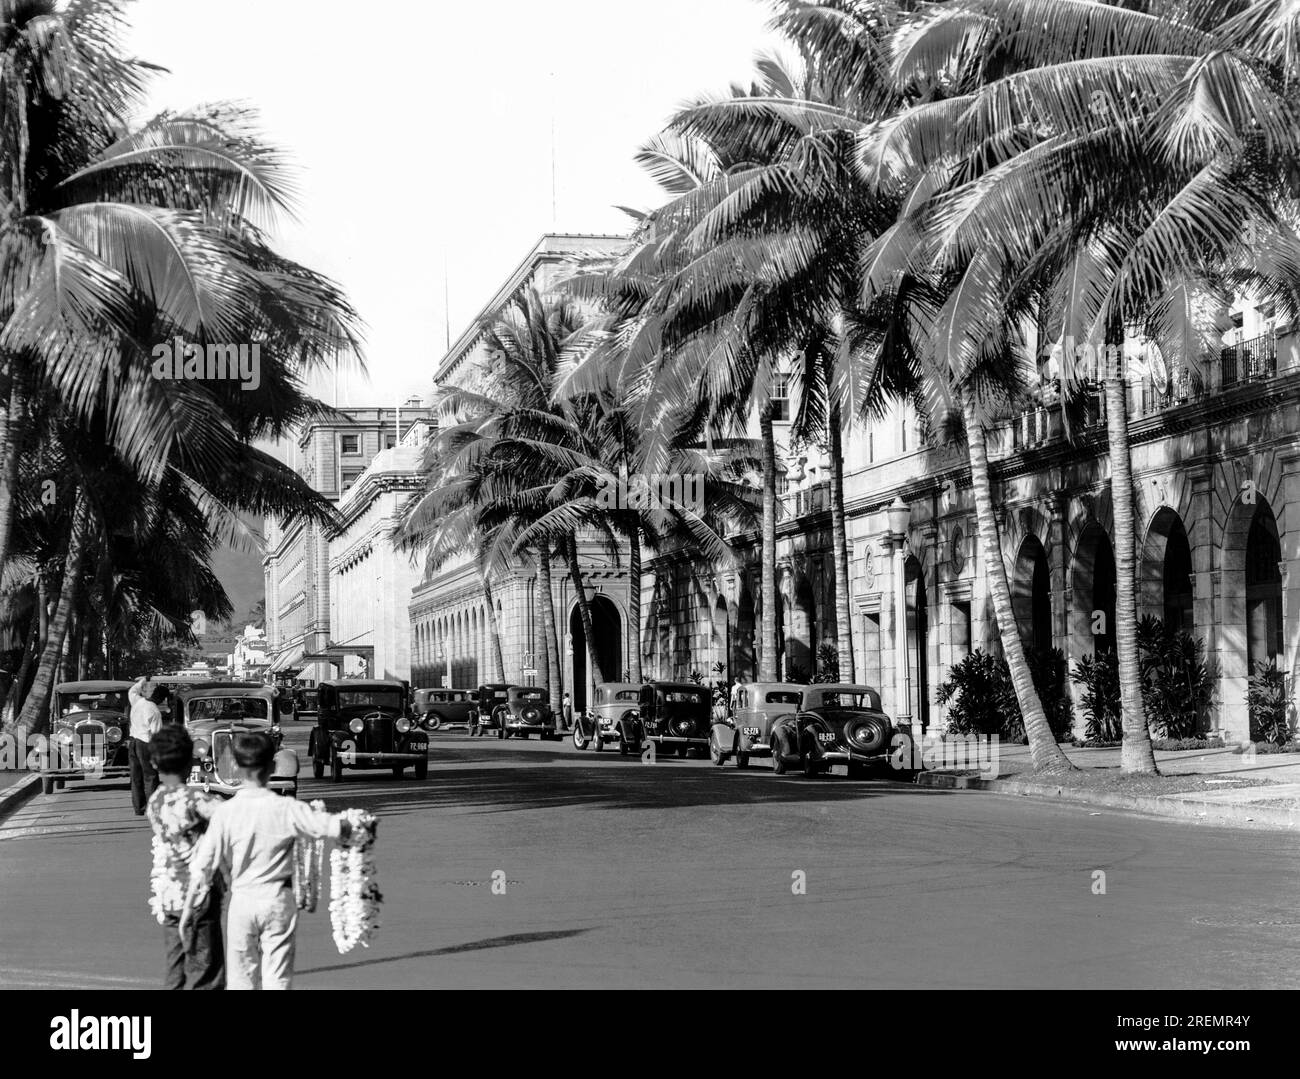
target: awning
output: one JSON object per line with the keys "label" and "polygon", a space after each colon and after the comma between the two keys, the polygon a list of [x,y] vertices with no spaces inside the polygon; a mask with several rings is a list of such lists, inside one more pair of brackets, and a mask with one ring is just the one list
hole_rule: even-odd
{"label": "awning", "polygon": [[281,671],[301,661],[303,654],[303,645],[298,645],[279,654],[271,663],[267,669],[268,673]]}

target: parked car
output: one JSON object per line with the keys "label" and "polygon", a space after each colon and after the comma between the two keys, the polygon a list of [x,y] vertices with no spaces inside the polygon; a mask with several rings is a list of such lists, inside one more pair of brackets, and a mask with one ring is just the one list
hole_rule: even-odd
{"label": "parked car", "polygon": [[702,755],[708,749],[711,721],[711,692],[708,687],[694,683],[652,682],[641,686],[638,712],[645,739],[656,746],[656,750],[674,750],[681,758],[693,753]]}
{"label": "parked car", "polygon": [[709,746],[710,759],[719,767],[729,758],[734,759],[738,768],[747,768],[752,757],[767,757],[771,755],[771,732],[777,721],[794,715],[798,712],[806,686],[800,683],[759,683],[742,684],[737,688],[736,709],[727,719],[714,722],[710,733]]}
{"label": "parked car", "polygon": [[586,750],[589,746],[596,751],[601,751],[607,743],[617,742],[621,754],[640,753],[643,731],[639,716],[641,685],[634,683],[603,683],[596,686],[592,707],[583,715],[576,718],[572,734],[573,743],[578,750]]}
{"label": "parked car", "polygon": [[128,743],[129,733],[129,681],[98,680],[62,683],[54,687],[51,702],[51,730],[49,751],[41,758],[41,792],[48,794],[63,788],[67,780],[89,778],[116,778],[129,775]]}
{"label": "parked car", "polygon": [[475,698],[468,713],[471,736],[482,736],[487,729],[500,729],[497,724],[500,717],[498,709],[508,701],[509,691],[513,686],[509,683],[493,683],[480,685]]}
{"label": "parked car", "polygon": [[[894,730],[892,720],[882,711],[878,690],[867,685],[837,683],[805,685],[796,715],[779,718],[773,725],[769,741],[774,773],[782,774],[792,767],[799,767],[808,778],[828,770],[835,763],[845,764],[851,777],[859,776],[872,767],[889,767]],[[910,778],[915,773],[910,769],[892,773],[898,778]]]}
{"label": "parked car", "polygon": [[243,781],[234,758],[233,739],[242,733],[263,733],[269,736],[276,751],[268,787],[282,796],[297,797],[300,763],[297,753],[284,746],[279,720],[285,701],[274,687],[255,682],[218,682],[202,685],[192,685],[179,689],[174,697],[176,713],[193,739],[195,760],[188,782],[189,786],[229,797],[239,790]]}
{"label": "parked car", "polygon": [[390,768],[394,777],[401,778],[406,767],[412,766],[416,780],[426,780],[428,767],[428,735],[419,719],[410,717],[408,691],[402,682],[389,679],[339,679],[322,681],[319,685],[317,725],[309,736],[314,778],[322,778],[328,766],[333,782],[341,782],[345,768],[364,769]]}
{"label": "parked car", "polygon": [[556,731],[556,718],[548,703],[549,693],[547,686],[531,686],[513,685],[508,688],[505,702],[496,704],[494,708],[494,726],[498,733],[498,738],[504,739],[512,736],[526,739],[532,734],[537,734],[540,740],[560,737]]}
{"label": "parked car", "polygon": [[414,692],[413,713],[422,719],[426,728],[431,731],[436,730],[445,725],[471,723],[471,713],[476,710],[477,700],[468,690],[441,688],[421,688]]}
{"label": "parked car", "polygon": [[294,689],[293,694],[292,716],[294,721],[306,718],[315,718],[318,714],[318,707],[319,691],[313,687],[299,687]]}

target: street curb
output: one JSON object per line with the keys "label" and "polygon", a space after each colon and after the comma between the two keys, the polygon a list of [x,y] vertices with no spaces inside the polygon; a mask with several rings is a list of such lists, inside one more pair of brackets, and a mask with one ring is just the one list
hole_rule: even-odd
{"label": "street curb", "polygon": [[33,772],[25,778],[20,780],[0,793],[0,822],[38,792],[40,785],[40,774]]}
{"label": "street curb", "polygon": [[1179,795],[1143,796],[1065,787],[1058,784],[1011,779],[1001,780],[985,780],[975,776],[961,776],[936,772],[923,772],[916,778],[919,786],[940,789],[964,789],[1058,801],[1210,823],[1262,826],[1289,829],[1300,827],[1300,811],[1241,804],[1228,805],[1206,801],[1188,800]]}

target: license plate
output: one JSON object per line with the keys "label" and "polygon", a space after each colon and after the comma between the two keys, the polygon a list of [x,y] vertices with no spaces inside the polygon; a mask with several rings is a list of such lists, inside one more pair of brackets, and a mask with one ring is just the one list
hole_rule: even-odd
{"label": "license plate", "polygon": [[819,732],[817,736],[818,741],[823,744],[832,744],[837,740],[837,736],[833,733]]}
{"label": "license plate", "polygon": [[760,728],[751,726],[742,727],[742,734],[746,737],[758,737],[760,734]]}
{"label": "license plate", "polygon": [[82,770],[98,769],[102,764],[102,759],[94,756],[83,756],[80,761]]}

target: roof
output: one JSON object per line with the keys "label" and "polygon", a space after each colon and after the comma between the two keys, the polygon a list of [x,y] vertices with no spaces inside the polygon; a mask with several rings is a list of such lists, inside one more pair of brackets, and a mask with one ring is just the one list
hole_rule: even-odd
{"label": "roof", "polygon": [[869,693],[879,697],[879,690],[875,687],[869,685],[856,683],[813,683],[800,688],[807,690],[813,690],[829,692],[848,692]]}
{"label": "roof", "polygon": [[318,684],[318,688],[328,685],[347,689],[364,688],[387,688],[406,689],[406,684],[400,680],[392,679],[368,679],[339,678],[321,680]]}
{"label": "roof", "polygon": [[687,681],[655,681],[647,683],[658,689],[688,689],[703,692],[710,692],[710,687],[706,685]]}
{"label": "roof", "polygon": [[275,687],[268,686],[258,683],[244,683],[238,684],[226,683],[215,686],[197,687],[191,690],[187,690],[183,695],[185,700],[198,699],[216,696],[228,696],[235,693],[242,693],[250,695],[263,696],[269,695],[274,697],[278,695]]}
{"label": "roof", "polygon": [[54,692],[61,693],[95,692],[113,690],[129,690],[134,683],[128,681],[114,680],[84,680],[79,681],[60,683],[54,687]]}

